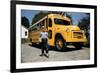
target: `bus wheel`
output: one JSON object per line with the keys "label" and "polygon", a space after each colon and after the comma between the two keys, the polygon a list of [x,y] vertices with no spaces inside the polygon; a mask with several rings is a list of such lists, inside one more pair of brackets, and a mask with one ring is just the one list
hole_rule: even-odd
{"label": "bus wheel", "polygon": [[63,39],[59,38],[58,37],[55,41],[55,45],[56,49],[60,51],[61,49],[62,51],[64,47],[64,43]]}
{"label": "bus wheel", "polygon": [[31,43],[32,47],[34,44],[32,41]]}

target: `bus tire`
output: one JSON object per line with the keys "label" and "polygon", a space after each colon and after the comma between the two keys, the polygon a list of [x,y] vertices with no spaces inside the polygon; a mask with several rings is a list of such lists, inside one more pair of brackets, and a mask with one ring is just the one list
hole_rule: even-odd
{"label": "bus tire", "polygon": [[65,47],[63,38],[59,38],[61,37],[55,39],[55,47],[58,51],[62,51],[64,48]]}
{"label": "bus tire", "polygon": [[35,43],[31,42],[31,45],[34,46],[34,44]]}

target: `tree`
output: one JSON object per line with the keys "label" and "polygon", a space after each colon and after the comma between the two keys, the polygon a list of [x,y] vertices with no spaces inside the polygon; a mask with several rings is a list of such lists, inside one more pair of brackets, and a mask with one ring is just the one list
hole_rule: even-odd
{"label": "tree", "polygon": [[32,20],[32,24],[31,22],[32,25],[36,22],[41,19],[48,14],[50,13],[41,11],[37,14],[36,14]]}
{"label": "tree", "polygon": [[86,41],[85,46],[89,46],[88,47],[90,46],[90,14],[88,13],[86,13],[87,16],[80,20],[79,24],[78,25],[80,28],[81,29],[85,31],[85,34],[87,38],[87,43]]}
{"label": "tree", "polygon": [[25,26],[27,28],[29,28],[29,20],[24,16],[25,17],[21,17],[21,24]]}
{"label": "tree", "polygon": [[90,16],[87,12],[86,14],[87,16],[80,20],[78,25],[81,29],[86,31],[87,32],[89,30],[90,26]]}

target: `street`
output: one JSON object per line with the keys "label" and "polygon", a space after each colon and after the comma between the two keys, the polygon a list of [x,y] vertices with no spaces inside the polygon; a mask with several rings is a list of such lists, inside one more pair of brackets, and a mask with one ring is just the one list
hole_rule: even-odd
{"label": "street", "polygon": [[86,60],[90,59],[90,48],[82,47],[82,49],[77,49],[73,47],[75,46],[68,46],[67,49],[66,47],[64,51],[58,51],[53,49],[55,48],[51,48],[49,51],[49,58],[48,58],[44,56],[40,56],[41,52],[41,50],[39,46],[40,45],[33,46],[29,43],[24,43],[23,45],[22,43],[21,54],[21,62],[24,63],[37,62],[52,61],[65,61],[80,60]]}

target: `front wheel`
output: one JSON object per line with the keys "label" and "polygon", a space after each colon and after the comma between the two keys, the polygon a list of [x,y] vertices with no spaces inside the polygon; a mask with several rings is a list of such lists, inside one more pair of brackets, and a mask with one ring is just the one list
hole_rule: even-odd
{"label": "front wheel", "polygon": [[61,50],[63,50],[65,46],[64,43],[63,39],[61,38],[57,38],[55,41],[55,48],[60,51]]}

